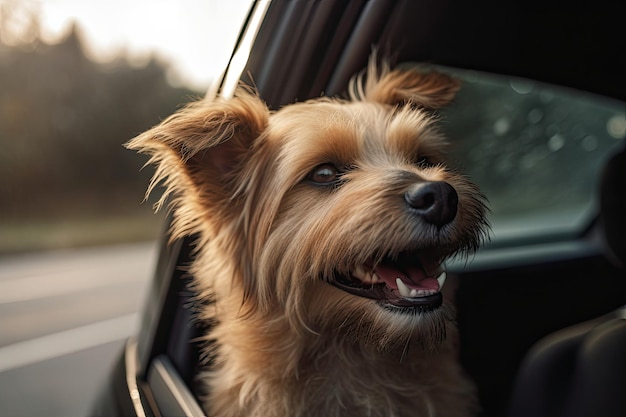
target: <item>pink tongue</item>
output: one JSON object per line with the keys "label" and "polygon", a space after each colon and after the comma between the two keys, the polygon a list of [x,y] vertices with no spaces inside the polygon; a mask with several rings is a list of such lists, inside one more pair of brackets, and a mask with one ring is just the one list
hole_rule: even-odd
{"label": "pink tongue", "polygon": [[426,277],[424,271],[419,268],[410,268],[406,271],[401,271],[385,265],[379,265],[374,270],[380,279],[384,281],[386,285],[393,289],[397,289],[396,278],[400,278],[409,288],[417,290],[430,290],[439,291],[439,282],[434,278]]}

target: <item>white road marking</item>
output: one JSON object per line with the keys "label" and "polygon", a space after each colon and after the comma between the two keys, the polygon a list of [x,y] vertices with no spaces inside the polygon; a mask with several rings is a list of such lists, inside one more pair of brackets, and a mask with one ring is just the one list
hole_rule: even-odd
{"label": "white road marking", "polygon": [[97,322],[87,325],[64,331],[35,338],[6,346],[0,347],[0,372],[9,370],[72,353],[93,347],[127,338],[137,331],[139,323],[139,313],[133,313],[127,315]]}
{"label": "white road marking", "polygon": [[0,304],[28,301],[74,293],[127,283],[132,280],[146,282],[151,278],[148,274],[135,275],[126,271],[117,271],[113,270],[101,271],[87,271],[51,272],[44,276],[34,276],[2,281],[0,281]]}
{"label": "white road marking", "polygon": [[147,244],[125,245],[69,251],[18,256],[13,259],[0,259],[0,304],[28,301],[68,294],[136,281],[147,282],[151,279],[158,250],[154,242]]}

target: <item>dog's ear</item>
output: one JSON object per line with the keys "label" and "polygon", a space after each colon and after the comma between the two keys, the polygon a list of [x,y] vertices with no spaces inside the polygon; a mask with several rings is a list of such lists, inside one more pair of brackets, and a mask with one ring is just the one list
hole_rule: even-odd
{"label": "dog's ear", "polygon": [[151,191],[157,184],[163,182],[166,188],[165,193],[157,205],[158,209],[170,193],[182,194],[187,193],[191,200],[200,200],[226,204],[231,199],[236,187],[235,180],[238,171],[249,155],[250,148],[255,140],[266,127],[270,111],[257,95],[249,89],[240,88],[232,99],[202,100],[189,104],[165,120],[160,124],[133,139],[126,144],[127,148],[147,154],[151,157],[148,163],[156,165],[156,171],[147,193]]}
{"label": "dog's ear", "polygon": [[450,103],[461,85],[458,80],[446,74],[433,70],[401,69],[391,71],[387,63],[377,64],[374,56],[370,61],[366,74],[362,74],[351,80],[349,92],[353,100],[376,102],[395,106],[409,105],[422,107],[428,109],[438,109]]}

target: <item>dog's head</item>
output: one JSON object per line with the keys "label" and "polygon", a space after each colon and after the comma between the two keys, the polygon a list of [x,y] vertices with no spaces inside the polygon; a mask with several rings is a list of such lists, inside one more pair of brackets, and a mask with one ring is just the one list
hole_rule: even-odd
{"label": "dog's head", "polygon": [[163,180],[167,195],[173,192],[174,236],[199,233],[201,248],[210,247],[214,253],[198,255],[218,260],[199,260],[194,273],[218,292],[237,292],[248,314],[280,314],[288,317],[295,328],[319,331],[362,330],[382,344],[407,335],[441,334],[445,317],[440,289],[446,277],[441,262],[453,255],[475,251],[486,231],[485,208],[482,195],[475,185],[446,166],[443,149],[445,142],[430,111],[451,102],[459,84],[449,76],[439,73],[381,69],[371,63],[365,80],[359,76],[352,81],[349,100],[323,98],[290,105],[272,113],[250,89],[241,87],[233,99],[194,102],[159,125],[129,142],[129,147],[151,155],[157,169],[153,185]]}

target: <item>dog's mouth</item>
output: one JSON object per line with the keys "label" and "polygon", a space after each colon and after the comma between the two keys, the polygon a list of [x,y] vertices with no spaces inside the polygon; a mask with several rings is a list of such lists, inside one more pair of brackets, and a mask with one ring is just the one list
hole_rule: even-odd
{"label": "dog's mouth", "polygon": [[350,273],[336,277],[331,283],[338,288],[351,294],[375,300],[383,307],[398,313],[419,313],[434,310],[442,305],[443,299],[440,291],[444,284],[447,275],[439,262],[430,261],[418,254],[406,253],[392,259],[388,258],[375,265],[370,262],[354,267]]}

